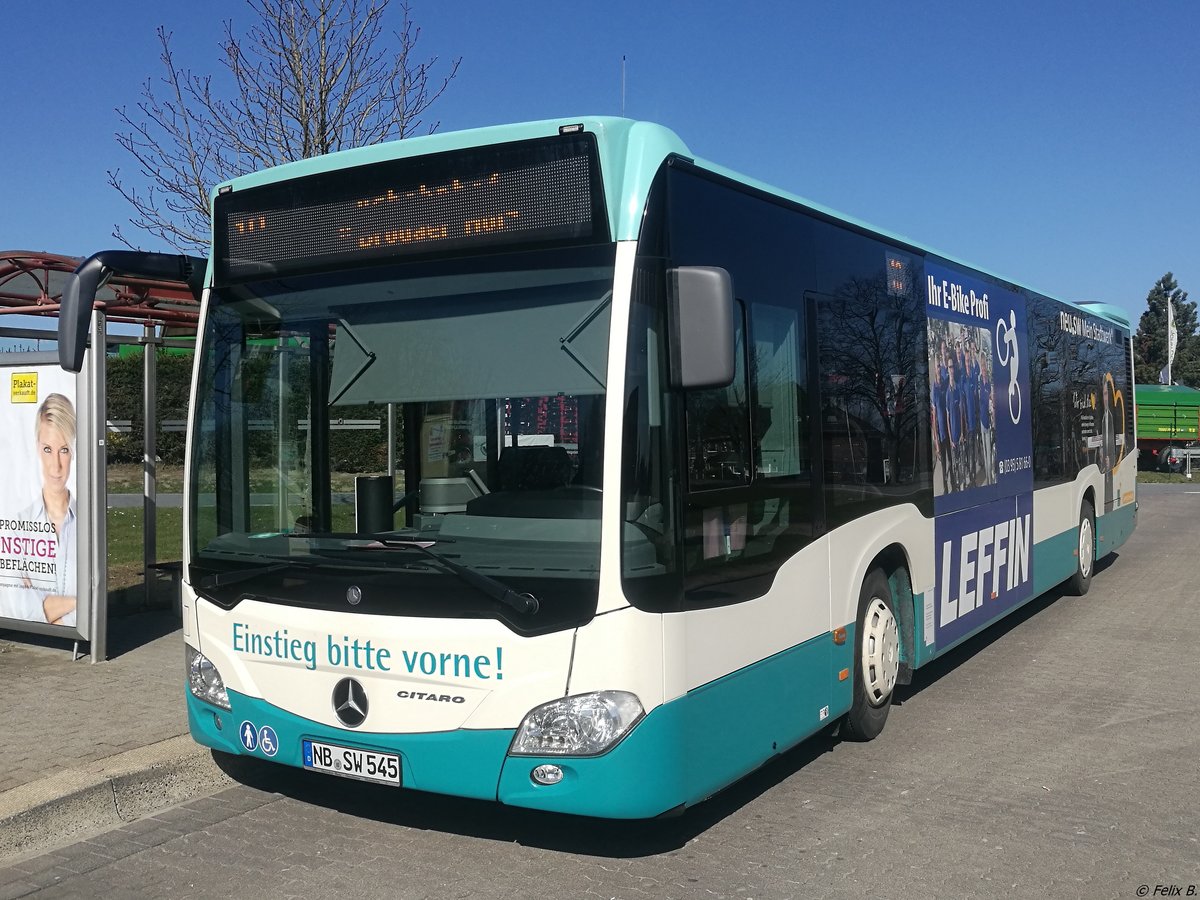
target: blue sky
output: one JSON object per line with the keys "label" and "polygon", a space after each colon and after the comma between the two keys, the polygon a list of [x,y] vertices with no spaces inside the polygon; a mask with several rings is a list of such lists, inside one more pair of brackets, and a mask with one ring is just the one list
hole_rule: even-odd
{"label": "blue sky", "polygon": [[[1150,287],[1166,270],[1200,300],[1200,67],[1193,58],[1200,29],[1200,4],[1178,0],[1158,2],[937,2],[907,5],[879,2],[632,3],[580,4],[535,0],[480,2],[411,0],[424,54],[463,58],[458,76],[433,111],[443,131],[503,122],[621,112],[621,57],[626,56],[625,113],[671,126],[697,154],[1062,299],[1100,299],[1124,308],[1136,324]],[[129,207],[106,182],[106,170],[132,167],[112,136],[119,126],[113,107],[136,104],[142,82],[161,73],[154,27],[171,28],[178,62],[199,71],[217,71],[221,20],[252,21],[244,0],[150,4],[121,0],[100,3],[7,1],[5,50],[0,56],[0,95],[5,113],[0,132],[0,249],[31,249],[82,255],[114,245],[112,227],[127,220]]]}

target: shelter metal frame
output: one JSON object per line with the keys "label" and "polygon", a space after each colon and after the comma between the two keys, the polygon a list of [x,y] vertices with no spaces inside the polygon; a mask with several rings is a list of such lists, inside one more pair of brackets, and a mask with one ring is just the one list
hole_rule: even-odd
{"label": "shelter metal frame", "polygon": [[[143,574],[147,601],[152,595],[154,574],[163,567],[157,561],[157,411],[156,350],[161,347],[194,348],[194,341],[178,338],[196,333],[201,310],[186,283],[117,277],[98,292],[92,319],[90,346],[140,345],[144,347],[143,407],[144,425],[143,470]],[[0,251],[0,316],[43,316],[57,320],[65,278],[82,262],[82,258],[32,251]],[[89,508],[89,530],[91,541],[107,543],[107,508],[106,467],[107,401],[103,377],[95,377],[89,386],[90,424],[96,489]],[[107,587],[106,554],[97,554],[91,577],[96,596],[91,606],[92,623],[88,654],[93,663],[107,658],[106,601]],[[0,326],[0,336],[31,340],[57,340],[57,331]],[[108,334],[108,325],[111,321],[139,325],[144,329],[140,336]]]}

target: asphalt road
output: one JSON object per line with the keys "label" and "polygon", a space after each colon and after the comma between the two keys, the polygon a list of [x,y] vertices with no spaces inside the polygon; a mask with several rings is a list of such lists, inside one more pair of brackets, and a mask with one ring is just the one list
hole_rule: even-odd
{"label": "asphalt road", "polygon": [[564,897],[809,898],[1130,897],[1200,895],[1200,721],[1195,692],[1200,682],[1200,596],[1192,573],[1199,551],[1200,485],[1152,485],[1143,490],[1139,528],[1124,549],[1105,560],[1086,598],[1048,595],[924,670],[903,691],[881,738],[865,746],[815,738],[677,820],[647,823],[609,823],[535,814],[479,803],[383,789],[261,764],[233,770],[241,785],[0,871],[0,899],[34,892],[40,897]]}

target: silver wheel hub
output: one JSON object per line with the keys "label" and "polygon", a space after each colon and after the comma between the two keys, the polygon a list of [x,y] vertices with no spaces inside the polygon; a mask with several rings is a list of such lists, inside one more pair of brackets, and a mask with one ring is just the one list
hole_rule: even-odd
{"label": "silver wheel hub", "polygon": [[868,702],[873,706],[881,706],[889,699],[897,678],[899,663],[899,646],[897,622],[891,611],[881,598],[873,597],[869,603],[864,619],[861,649],[861,662],[862,680]]}
{"label": "silver wheel hub", "polygon": [[1086,517],[1081,520],[1079,531],[1079,567],[1081,575],[1085,578],[1090,577],[1094,560],[1094,540],[1091,519]]}

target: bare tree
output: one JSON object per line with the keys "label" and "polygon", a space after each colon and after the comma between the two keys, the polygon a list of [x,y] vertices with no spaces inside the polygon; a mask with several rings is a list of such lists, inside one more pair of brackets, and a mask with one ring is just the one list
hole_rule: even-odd
{"label": "bare tree", "polygon": [[[922,363],[925,352],[925,314],[911,287],[893,293],[885,271],[871,277],[852,277],[837,288],[832,296],[821,298],[819,331],[824,383],[822,390],[824,400],[839,409],[822,411],[825,416],[845,417],[847,434],[852,416],[864,446],[854,452],[854,438],[846,438],[848,451],[868,456],[855,462],[866,463],[868,480],[881,480],[885,458],[899,471],[902,460],[909,460],[914,473],[919,467],[912,461],[920,450],[920,429],[928,424],[928,401],[921,401],[923,377]],[[826,426],[826,440],[831,430]]]}
{"label": "bare tree", "polygon": [[[220,46],[233,89],[224,97],[211,77],[177,67],[171,47],[172,33],[159,26],[160,58],[166,70],[158,88],[147,79],[135,113],[121,106],[116,112],[126,130],[117,134],[118,143],[134,157],[140,178],[136,184],[123,179],[119,169],[108,171],[108,180],[135,209],[128,223],[183,251],[204,251],[209,243],[209,192],[215,184],[257,169],[339,150],[434,131],[440,123],[423,118],[455,76],[462,58],[451,60],[444,78],[432,75],[438,57],[417,58],[415,49],[421,31],[412,21],[408,2],[401,2],[401,27],[387,39],[384,19],[391,0],[246,0],[259,20],[240,37],[229,20]],[[117,225],[112,236],[133,247]]]}

